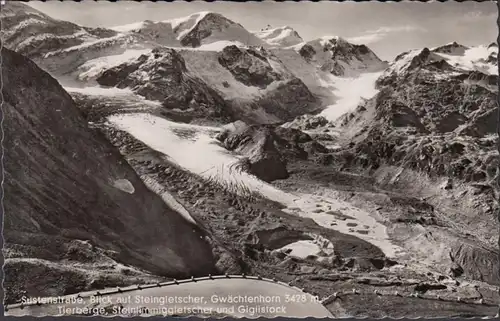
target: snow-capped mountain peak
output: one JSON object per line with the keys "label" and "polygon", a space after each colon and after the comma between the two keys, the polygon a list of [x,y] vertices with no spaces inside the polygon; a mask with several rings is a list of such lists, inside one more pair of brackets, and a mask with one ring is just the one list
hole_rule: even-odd
{"label": "snow-capped mountain peak", "polygon": [[274,28],[267,26],[267,27],[259,31],[254,32],[255,35],[272,46],[283,47],[288,47],[296,45],[305,42],[300,36],[292,27],[286,26]]}
{"label": "snow-capped mountain peak", "polygon": [[111,28],[117,32],[126,33],[131,33],[145,35],[149,35],[152,40],[161,44],[174,47],[196,47],[217,42],[222,42],[234,44],[254,45],[263,46],[265,43],[249,32],[241,25],[233,21],[218,13],[209,11],[203,11],[194,13],[188,16],[155,22],[148,20]]}
{"label": "snow-capped mountain peak", "polygon": [[480,72],[486,75],[494,75],[498,74],[497,59],[498,47],[493,45],[488,46],[484,45],[468,47],[454,42],[448,44],[430,49],[428,48],[412,50],[398,55],[386,73],[403,74],[416,68],[420,68],[424,70],[431,70],[436,71],[436,67],[442,72],[455,74],[459,73],[475,71]]}
{"label": "snow-capped mountain peak", "polygon": [[181,40],[183,36],[190,32],[201,20],[210,14],[214,13],[207,11],[194,13],[188,16],[162,21],[166,23],[170,23],[176,35],[178,40]]}
{"label": "snow-capped mountain peak", "polygon": [[377,72],[387,68],[387,63],[383,61],[372,51],[367,46],[352,44],[338,36],[325,36],[308,42],[298,48],[300,55],[309,62],[317,64],[320,69],[337,76],[345,76],[349,77],[358,75],[364,72]]}
{"label": "snow-capped mountain peak", "polygon": [[205,44],[221,41],[238,42],[247,45],[252,45],[261,46],[265,43],[248,31],[240,24],[233,21],[218,13],[205,11],[196,13],[184,18],[175,19],[170,21],[177,38],[183,46],[198,47]]}
{"label": "snow-capped mountain peak", "polygon": [[120,26],[113,27],[111,29],[122,34],[132,34],[136,36],[142,37],[146,40],[154,41],[154,42],[162,45],[171,46],[180,46],[180,44],[176,37],[171,23],[163,21],[158,22],[149,20],[138,22]]}
{"label": "snow-capped mountain peak", "polygon": [[431,51],[438,53],[440,53],[452,55],[463,55],[465,51],[465,50],[469,49],[468,47],[457,43],[458,42],[453,42],[448,44],[434,48]]}

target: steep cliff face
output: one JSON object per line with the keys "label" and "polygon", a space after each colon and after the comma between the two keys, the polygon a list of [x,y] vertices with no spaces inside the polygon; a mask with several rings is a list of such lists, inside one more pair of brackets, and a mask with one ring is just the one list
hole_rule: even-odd
{"label": "steep cliff face", "polygon": [[[205,234],[198,226],[167,206],[162,200],[145,186],[134,171],[101,133],[89,128],[71,98],[56,81],[27,58],[4,48],[2,52],[3,107],[4,127],[4,166],[5,170],[4,191],[5,279],[7,302],[18,299],[24,293],[31,296],[70,293],[88,288],[138,281],[129,279],[119,268],[128,265],[143,270],[136,276],[147,276],[149,272],[162,276],[181,277],[205,273],[215,268],[211,248],[205,240]],[[102,272],[86,271],[87,266],[95,269],[100,266]]]}

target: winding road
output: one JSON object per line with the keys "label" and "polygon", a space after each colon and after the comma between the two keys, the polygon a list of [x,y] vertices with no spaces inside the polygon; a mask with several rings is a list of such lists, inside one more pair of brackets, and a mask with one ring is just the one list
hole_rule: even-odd
{"label": "winding road", "polygon": [[[43,303],[29,302],[7,306],[5,316],[50,316],[73,315],[129,316],[176,315],[183,316],[196,315],[200,316],[217,315],[252,318],[265,317],[277,317],[281,316],[301,318],[306,317],[315,317],[319,318],[332,317],[331,313],[324,307],[317,297],[304,292],[300,289],[279,281],[250,276],[234,275],[214,276],[153,284],[116,288],[70,295],[56,298],[42,298],[37,301]],[[51,299],[58,299],[58,302],[46,302]]]}

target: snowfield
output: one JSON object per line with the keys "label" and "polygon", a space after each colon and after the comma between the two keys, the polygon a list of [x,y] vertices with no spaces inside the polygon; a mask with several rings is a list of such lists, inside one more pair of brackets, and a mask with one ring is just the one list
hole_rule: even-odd
{"label": "snowfield", "polygon": [[100,44],[104,45],[108,42],[111,42],[120,40],[126,36],[122,34],[117,35],[106,38],[99,39],[85,42],[79,45],[74,46],[63,49],[50,52],[46,54],[45,53],[45,58],[48,58],[55,55],[62,53],[67,53],[85,49],[93,46],[100,45]]}
{"label": "snowfield", "polygon": [[85,87],[81,88],[73,87],[67,87],[63,88],[68,92],[71,93],[71,92],[89,95],[107,96],[111,97],[129,95],[136,95],[131,89],[127,88],[122,89],[114,87],[111,88],[107,88],[95,86],[96,87]]}
{"label": "snowfield", "polygon": [[254,32],[257,37],[263,40],[272,46],[284,47],[288,47],[297,45],[303,42],[303,40],[291,27],[287,26],[282,27],[265,29],[265,30]]}
{"label": "snowfield", "polygon": [[301,240],[287,245],[280,249],[280,250],[284,251],[289,250],[291,251],[288,253],[289,256],[296,257],[304,259],[311,255],[317,255],[321,250],[321,248],[313,241],[305,240]]}
{"label": "snowfield", "polygon": [[128,49],[123,54],[101,57],[90,60],[78,67],[79,79],[84,80],[96,77],[102,72],[107,69],[115,67],[119,65],[138,58],[144,54],[148,54],[152,51],[149,49],[140,50],[134,49]]}
{"label": "snowfield", "polygon": [[[321,189],[317,189],[314,194],[298,194],[294,200],[293,205],[283,211],[313,219],[318,225],[341,232],[342,233],[355,236],[368,242],[380,248],[388,258],[396,258],[405,255],[405,251],[400,247],[393,244],[389,238],[386,226],[380,223],[369,213],[359,209],[346,202],[339,200],[334,191],[325,188]],[[320,213],[318,209],[322,210]]]}
{"label": "snowfield", "polygon": [[[430,59],[437,61],[443,59],[454,68],[464,71],[479,71],[491,75],[498,75],[498,67],[491,63],[487,62],[489,56],[493,54],[496,58],[498,51],[498,47],[476,46],[475,47],[465,48],[458,48],[449,53],[434,52],[437,48],[432,48]],[[413,58],[419,55],[423,51],[420,49],[416,49],[408,52],[403,55],[397,60],[392,63],[386,72],[389,74],[393,72],[400,74],[404,72],[409,68]]]}
{"label": "snowfield", "polygon": [[[238,47],[247,47],[242,43],[238,41],[219,40],[221,41],[216,41],[211,43],[203,44],[199,47],[195,48],[187,48],[188,49],[202,51],[222,51],[225,47],[233,45],[235,45]],[[185,50],[186,48],[181,48]]]}
{"label": "snowfield", "polygon": [[465,50],[463,55],[453,54],[435,53],[438,55],[446,59],[449,64],[460,69],[467,70],[475,70],[480,71],[486,74],[494,75],[498,75],[498,67],[490,63],[486,63],[486,61],[491,54],[497,55],[498,51],[498,48],[489,48],[486,46],[476,46]]}
{"label": "snowfield", "polygon": [[130,24],[112,27],[109,29],[119,32],[128,32],[137,30],[142,28],[143,26],[144,28],[145,22],[143,21],[139,22],[133,23]]}
{"label": "snowfield", "polygon": [[334,245],[328,240],[320,236],[312,234],[308,234],[314,239],[312,240],[302,240],[291,243],[275,251],[284,251],[287,255],[298,258],[305,259],[309,256],[317,256],[332,255],[334,252]]}
{"label": "snowfield", "polygon": [[[162,153],[170,160],[187,170],[204,178],[208,181],[225,186],[228,190],[243,196],[257,194],[282,204],[288,207],[285,211],[297,215],[313,219],[319,225],[358,237],[378,246],[389,257],[395,257],[402,254],[402,250],[392,244],[387,235],[385,226],[377,221],[368,213],[353,207],[349,204],[339,200],[333,191],[325,190],[318,190],[318,195],[296,195],[282,191],[250,174],[240,170],[240,163],[243,157],[231,153],[221,146],[214,136],[222,129],[213,127],[176,123],[163,118],[143,113],[136,114],[115,115],[108,117],[108,126],[127,132],[153,149]],[[329,211],[340,211],[350,219],[341,216],[325,213]],[[325,212],[317,213],[318,206],[324,208]]]}
{"label": "snowfield", "polygon": [[324,74],[322,79],[320,81],[324,87],[333,88],[332,94],[339,98],[335,103],[326,107],[320,114],[330,121],[334,121],[344,114],[352,111],[365,99],[369,99],[376,95],[378,91],[375,87],[376,80],[381,76],[383,72],[376,72],[374,73],[364,73],[357,77],[353,78],[337,77],[330,74]]}

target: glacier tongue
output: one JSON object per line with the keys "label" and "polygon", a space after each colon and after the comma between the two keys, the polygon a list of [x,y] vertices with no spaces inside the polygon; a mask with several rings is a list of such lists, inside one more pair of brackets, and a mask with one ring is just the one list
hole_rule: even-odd
{"label": "glacier tongue", "polygon": [[383,72],[376,72],[374,73],[366,73],[354,78],[347,78],[330,75],[326,75],[327,79],[323,79],[321,80],[325,87],[333,88],[333,94],[338,97],[338,100],[333,104],[326,107],[320,114],[330,121],[334,121],[344,114],[354,110],[364,99],[369,99],[376,95],[378,91],[375,87],[376,80],[381,76]]}
{"label": "glacier tongue", "polygon": [[[283,191],[239,169],[240,157],[227,151],[212,137],[222,129],[214,127],[175,123],[162,118],[143,113],[134,114],[116,115],[108,117],[108,125],[127,132],[153,149],[159,151],[171,160],[187,170],[204,178],[208,181],[225,187],[231,192],[242,196],[260,195],[268,199],[282,204],[287,207],[286,211],[304,217],[311,218],[319,225],[361,238],[381,248],[388,257],[394,257],[405,254],[402,249],[392,244],[386,232],[386,227],[371,217],[369,213],[356,208],[345,202],[339,200],[334,192],[322,189],[318,189],[318,195],[306,194],[294,194]],[[335,217],[329,214],[319,213],[314,212],[318,204],[329,206],[334,210],[344,209],[354,220],[367,225],[366,234],[360,234],[353,232],[346,222],[333,227]]]}

